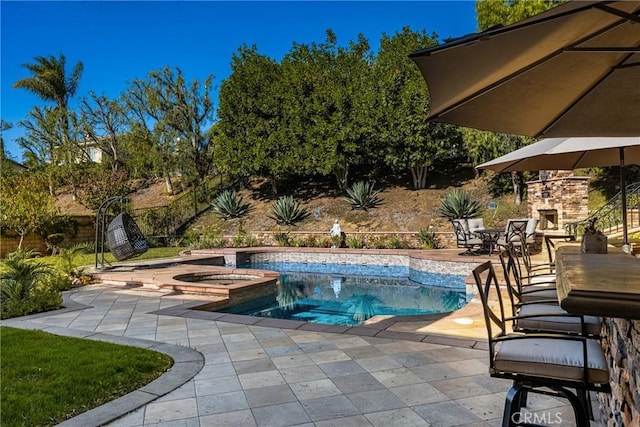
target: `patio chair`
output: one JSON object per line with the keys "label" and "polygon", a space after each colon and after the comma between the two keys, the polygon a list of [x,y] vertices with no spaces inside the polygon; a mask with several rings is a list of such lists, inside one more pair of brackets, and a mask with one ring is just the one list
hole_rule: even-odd
{"label": "patio chair", "polygon": [[558,303],[555,278],[549,278],[543,277],[533,281],[530,277],[523,275],[523,269],[521,265],[519,257],[515,253],[513,246],[501,251],[499,256],[505,275],[509,274],[511,278],[517,287],[519,294],[519,299],[524,302],[544,300]]}
{"label": "patio chair", "polygon": [[[508,333],[502,296],[492,264],[489,260],[474,269],[473,274],[482,304],[489,342],[489,372],[491,377],[509,379],[513,381],[513,385],[506,395],[502,426],[507,427],[519,425],[518,415],[526,403],[528,393],[544,394],[568,399],[573,409],[577,427],[589,427],[590,412],[588,391],[610,392],[608,365],[602,349],[597,341],[586,337],[562,334]],[[494,335],[494,327],[498,329]]]}
{"label": "patio chair", "polygon": [[[533,263],[528,244],[517,246],[517,248],[509,246],[509,250],[515,255],[518,251],[522,259],[526,272],[524,276],[527,280],[529,284],[533,284],[543,282],[555,281],[556,278],[555,273],[555,265],[551,265],[550,263]],[[511,246],[515,246],[512,243]]]}
{"label": "patio chair", "polygon": [[527,226],[529,222],[528,217],[523,219],[509,219],[505,227],[505,232],[504,236],[499,239],[497,243],[500,246],[506,246],[510,243],[513,243],[517,245],[521,244],[522,235],[526,235]]}
{"label": "patio chair", "polygon": [[527,225],[525,229],[526,236],[526,240],[527,244],[533,245],[535,242],[536,226],[537,228],[538,219],[533,218],[529,218],[527,222]]}
{"label": "patio chair", "polygon": [[469,218],[471,219],[467,219],[468,231],[469,236],[471,237],[475,236],[474,233],[476,231],[485,229],[483,218]]}
{"label": "patio chair", "polygon": [[148,250],[148,245],[145,237],[131,216],[126,212],[122,212],[113,219],[110,223],[107,230],[107,243],[110,250],[116,260],[121,261],[143,254]]}
{"label": "patio chair", "polygon": [[513,330],[527,332],[545,332],[575,334],[594,337],[599,336],[601,328],[601,319],[596,316],[571,315],[559,306],[556,290],[542,289],[528,293],[529,299],[522,297],[522,290],[517,284],[517,275],[515,268],[514,260],[504,250],[500,255],[500,259],[504,273],[504,278],[512,309],[512,317],[504,319],[511,321]]}
{"label": "patio chair", "polygon": [[[452,219],[451,222],[454,228],[456,237],[457,245],[458,248],[464,248],[467,250],[460,255],[476,255],[478,251],[483,245],[483,243],[481,239],[471,236],[469,232],[468,223],[466,219]],[[475,251],[473,250],[475,247],[479,247]]]}
{"label": "patio chair", "polygon": [[563,234],[559,235],[545,235],[544,239],[549,261],[550,272],[553,272],[555,269],[555,259],[556,241],[575,241],[575,236],[570,234]]}

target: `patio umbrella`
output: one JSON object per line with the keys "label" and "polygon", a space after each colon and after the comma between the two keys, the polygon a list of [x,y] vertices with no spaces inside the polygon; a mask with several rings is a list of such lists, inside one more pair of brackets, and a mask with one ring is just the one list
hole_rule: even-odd
{"label": "patio umbrella", "polygon": [[410,56],[419,68],[428,85],[431,102],[430,119],[475,128],[504,133],[540,137],[599,136],[640,136],[640,1],[571,1],[518,23],[459,38],[448,43],[414,52]]}
{"label": "patio umbrella", "polygon": [[625,164],[640,164],[640,136],[634,137],[584,137],[562,138],[547,138],[477,166],[477,168],[488,169],[498,172],[548,170],[566,169],[572,170],[577,168],[620,165],[620,179],[622,206],[623,238],[623,245],[628,245],[626,207],[626,187],[624,171]]}

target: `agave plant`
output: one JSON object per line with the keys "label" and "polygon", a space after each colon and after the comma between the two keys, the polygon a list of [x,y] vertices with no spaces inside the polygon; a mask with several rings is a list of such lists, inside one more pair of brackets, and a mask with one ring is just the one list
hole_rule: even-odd
{"label": "agave plant", "polygon": [[269,217],[275,220],[279,225],[293,225],[297,222],[301,221],[309,215],[308,211],[304,208],[300,208],[300,201],[295,200],[292,196],[283,196],[274,202]]}
{"label": "agave plant", "polygon": [[381,203],[381,200],[377,196],[380,192],[380,190],[374,190],[374,184],[368,182],[360,181],[350,186],[352,187],[346,189],[347,195],[344,199],[345,200],[352,205],[352,209],[359,210],[367,210],[375,207]]}
{"label": "agave plant", "polygon": [[249,203],[245,203],[243,197],[235,192],[235,190],[225,190],[217,196],[215,200],[212,204],[213,211],[220,217],[225,219],[241,217],[249,211],[250,207]]}
{"label": "agave plant", "polygon": [[471,200],[470,195],[461,189],[455,189],[446,194],[444,198],[440,201],[440,205],[437,211],[440,216],[449,219],[461,219],[472,218],[480,216],[482,211],[479,201]]}

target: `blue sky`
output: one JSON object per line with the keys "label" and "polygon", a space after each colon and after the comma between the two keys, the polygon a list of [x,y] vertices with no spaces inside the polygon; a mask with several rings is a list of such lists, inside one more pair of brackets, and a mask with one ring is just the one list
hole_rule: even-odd
{"label": "blue sky", "polygon": [[21,153],[14,141],[23,131],[15,124],[23,119],[33,106],[42,104],[35,96],[24,90],[11,88],[14,82],[30,75],[21,65],[33,62],[33,57],[65,54],[68,70],[78,61],[83,61],[84,71],[76,99],[91,91],[111,97],[117,97],[132,79],[145,77],[149,71],[167,66],[180,67],[188,79],[202,79],[213,73],[216,86],[229,75],[231,56],[243,44],[258,46],[259,52],[279,60],[291,47],[293,42],[303,43],[322,42],[328,27],[335,31],[339,44],[346,44],[361,32],[368,39],[373,50],[377,50],[379,38],[384,33],[393,34],[405,26],[437,34],[440,40],[476,31],[475,8],[473,1],[416,1],[400,2],[366,1],[346,2],[340,1],[272,2],[231,1],[12,1],[2,0],[0,4],[1,34],[1,118],[14,124],[14,128],[3,134],[6,148],[16,160],[21,160]]}

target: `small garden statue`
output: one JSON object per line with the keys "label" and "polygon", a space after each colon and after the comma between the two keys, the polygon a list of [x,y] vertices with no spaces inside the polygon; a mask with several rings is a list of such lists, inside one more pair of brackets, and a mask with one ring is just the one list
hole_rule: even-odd
{"label": "small garden statue", "polygon": [[332,242],[332,248],[334,248],[341,247],[344,240],[344,234],[341,229],[338,219],[336,219],[330,231],[330,234]]}

